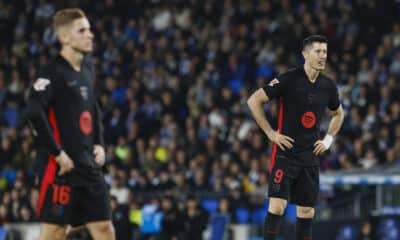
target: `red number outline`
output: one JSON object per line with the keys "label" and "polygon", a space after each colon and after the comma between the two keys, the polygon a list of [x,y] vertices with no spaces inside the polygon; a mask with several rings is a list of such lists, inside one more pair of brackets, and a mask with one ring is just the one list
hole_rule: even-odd
{"label": "red number outline", "polygon": [[280,184],[283,178],[284,172],[282,169],[279,169],[275,171],[274,182],[278,184]]}

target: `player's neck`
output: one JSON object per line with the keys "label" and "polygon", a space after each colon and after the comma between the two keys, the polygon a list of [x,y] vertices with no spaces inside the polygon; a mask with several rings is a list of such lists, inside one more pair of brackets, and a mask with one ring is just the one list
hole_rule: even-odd
{"label": "player's neck", "polygon": [[63,47],[60,53],[60,54],[71,66],[74,70],[79,72],[80,70],[82,61],[84,56],[82,53],[75,51],[72,49],[68,47]]}
{"label": "player's neck", "polygon": [[314,69],[307,64],[304,64],[304,70],[307,76],[309,81],[313,83],[315,82],[319,74],[319,71],[315,69]]}

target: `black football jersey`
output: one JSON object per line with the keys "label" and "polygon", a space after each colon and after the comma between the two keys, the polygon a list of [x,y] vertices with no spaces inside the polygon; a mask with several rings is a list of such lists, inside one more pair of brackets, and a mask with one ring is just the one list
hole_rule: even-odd
{"label": "black football jersey", "polygon": [[[25,113],[27,118],[31,121],[33,126],[38,134],[37,140],[41,148],[41,152],[45,152],[49,157],[57,155],[62,148],[70,157],[74,161],[75,168],[67,175],[72,184],[80,184],[91,181],[91,178],[97,178],[100,174],[101,170],[94,160],[93,149],[94,144],[104,145],[102,135],[102,129],[99,111],[94,95],[93,86],[94,73],[92,64],[89,56],[85,56],[82,62],[80,71],[75,71],[72,67],[63,57],[59,55],[50,61],[47,65],[42,67],[35,82],[32,85]],[[50,162],[50,158],[46,158],[41,171],[46,171],[45,166]]]}
{"label": "black football jersey", "polygon": [[291,158],[294,164],[309,166],[319,165],[319,158],[313,154],[314,144],[320,137],[320,122],[327,107],[332,111],[337,110],[340,105],[337,88],[333,81],[329,78],[320,73],[315,82],[311,82],[308,78],[302,65],[279,75],[263,88],[269,99],[277,99],[279,103],[278,130],[279,132],[292,138],[295,140],[293,148],[288,150],[283,151],[278,147],[274,145],[273,154],[273,161],[276,154],[281,154]]}

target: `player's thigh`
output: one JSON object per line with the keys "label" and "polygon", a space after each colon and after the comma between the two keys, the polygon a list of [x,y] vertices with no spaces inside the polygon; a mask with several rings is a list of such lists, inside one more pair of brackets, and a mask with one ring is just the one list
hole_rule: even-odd
{"label": "player's thigh", "polygon": [[70,215],[73,210],[73,201],[71,200],[74,194],[74,190],[65,180],[55,179],[53,182],[49,183],[42,182],[41,189],[37,210],[37,215],[39,218],[40,222],[58,225],[66,225],[70,223]]}
{"label": "player's thigh", "polygon": [[269,189],[268,193],[270,201],[269,206],[269,212],[280,215],[283,214],[284,209],[286,208],[287,202],[290,196],[290,187],[292,180],[288,173],[289,167],[289,159],[283,156],[277,155],[276,158],[275,163],[271,170],[269,182]]}
{"label": "player's thigh", "polygon": [[115,238],[115,233],[114,228],[111,221],[109,220],[105,220],[107,221],[103,221],[91,222],[87,223],[86,226],[90,233],[93,239],[100,240],[114,240]]}
{"label": "player's thigh", "polygon": [[84,219],[84,223],[96,222],[105,221],[111,220],[111,201],[108,187],[104,181],[99,181],[98,183],[88,186],[84,187],[81,192],[82,212]]}
{"label": "player's thigh", "polygon": [[319,193],[319,166],[313,167],[304,167],[301,172],[298,178],[293,194],[295,196],[293,201],[296,205],[304,207],[311,207],[313,208],[316,204],[318,199]]}
{"label": "player's thigh", "polygon": [[40,230],[40,235],[39,240],[63,240],[66,238],[66,234],[67,226],[65,225],[60,225],[49,223],[41,223]]}

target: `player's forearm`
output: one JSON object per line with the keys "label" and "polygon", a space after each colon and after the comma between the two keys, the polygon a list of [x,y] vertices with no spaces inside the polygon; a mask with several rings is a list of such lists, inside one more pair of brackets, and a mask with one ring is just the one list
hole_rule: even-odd
{"label": "player's forearm", "polygon": [[268,135],[274,131],[269,123],[266,118],[263,107],[263,103],[259,101],[253,100],[255,99],[250,98],[247,102],[248,105],[254,118],[261,129]]}
{"label": "player's forearm", "polygon": [[28,101],[27,107],[24,113],[24,117],[26,117],[28,121],[29,119],[37,132],[45,142],[51,154],[55,155],[56,157],[60,152],[60,147],[56,142],[53,135],[51,126],[50,125],[48,121],[45,113],[39,102],[33,99],[32,99]]}
{"label": "player's forearm", "polygon": [[338,110],[334,112],[331,120],[329,126],[327,133],[328,135],[335,136],[339,131],[342,125],[344,117],[344,112],[341,106],[340,106]]}

